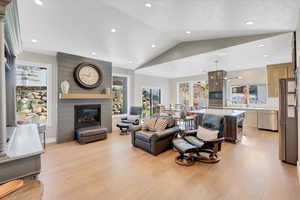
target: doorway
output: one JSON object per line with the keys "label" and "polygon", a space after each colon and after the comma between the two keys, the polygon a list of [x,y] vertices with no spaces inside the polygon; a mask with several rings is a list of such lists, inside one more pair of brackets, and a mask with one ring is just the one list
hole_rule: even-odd
{"label": "doorway", "polygon": [[158,107],[160,103],[161,105],[161,89],[157,88],[156,89],[152,88],[143,88],[142,91],[142,115],[144,118],[154,116],[152,115],[158,113]]}

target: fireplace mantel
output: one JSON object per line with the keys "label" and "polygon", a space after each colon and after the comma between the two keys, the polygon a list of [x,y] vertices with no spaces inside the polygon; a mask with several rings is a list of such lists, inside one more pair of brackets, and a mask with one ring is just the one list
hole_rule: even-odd
{"label": "fireplace mantel", "polygon": [[89,93],[72,93],[68,94],[60,94],[59,99],[112,99],[112,96],[108,94],[101,94],[93,93],[95,94]]}

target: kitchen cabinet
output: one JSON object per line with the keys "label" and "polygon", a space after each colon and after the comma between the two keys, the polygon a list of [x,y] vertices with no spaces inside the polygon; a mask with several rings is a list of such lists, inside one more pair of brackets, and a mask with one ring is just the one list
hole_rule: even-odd
{"label": "kitchen cabinet", "polygon": [[258,120],[258,129],[269,130],[274,131],[278,131],[278,111],[274,111],[263,110],[259,111],[258,112],[257,118]]}
{"label": "kitchen cabinet", "polygon": [[255,110],[247,110],[246,113],[246,124],[244,124],[248,127],[252,127],[257,128],[258,126],[257,111]]}
{"label": "kitchen cabinet", "polygon": [[291,63],[283,63],[281,64],[268,65],[267,67],[267,71],[268,89],[268,96],[271,97],[278,97],[279,95],[279,79],[292,78],[294,77],[294,73],[293,64]]}

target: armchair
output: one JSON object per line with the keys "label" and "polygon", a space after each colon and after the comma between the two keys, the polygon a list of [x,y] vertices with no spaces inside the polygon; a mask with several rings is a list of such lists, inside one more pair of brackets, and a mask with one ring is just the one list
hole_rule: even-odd
{"label": "armchair", "polygon": [[127,116],[123,118],[121,118],[121,123],[137,125],[139,125],[140,121],[141,114],[142,112],[142,108],[138,106],[132,106],[131,108],[130,106],[130,111],[129,116]]}
{"label": "armchair", "polygon": [[[206,114],[203,118],[201,126],[205,129],[211,130],[213,131],[217,131],[217,138],[211,139],[199,138],[197,135],[197,130],[191,130],[184,133],[181,138],[177,138],[173,140],[174,148],[178,151],[180,155],[175,159],[176,163],[180,165],[189,166],[193,165],[195,161],[198,161],[208,163],[214,163],[219,162],[221,158],[217,155],[221,150],[221,145],[224,141],[223,130],[223,117],[215,115]],[[202,155],[205,153],[207,156]]]}

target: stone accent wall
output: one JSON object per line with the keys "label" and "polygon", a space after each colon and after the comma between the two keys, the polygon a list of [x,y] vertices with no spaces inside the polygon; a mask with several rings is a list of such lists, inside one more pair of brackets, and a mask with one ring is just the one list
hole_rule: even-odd
{"label": "stone accent wall", "polygon": [[[62,53],[58,53],[57,57],[58,71],[58,92],[61,93],[61,87],[60,85],[63,80],[68,80],[70,84],[70,89],[69,93],[104,93],[105,88],[112,88],[112,63],[83,57]],[[110,133],[112,130],[112,99],[87,100],[89,99],[71,100],[64,100],[58,99],[58,128],[57,139],[58,143],[70,141],[74,140],[74,105],[95,104],[101,104],[101,126],[107,128]],[[76,83],[73,78],[73,72],[76,66],[84,62],[90,63],[99,67],[102,72],[103,76],[103,82],[98,88],[90,90],[84,89],[80,87]]]}

